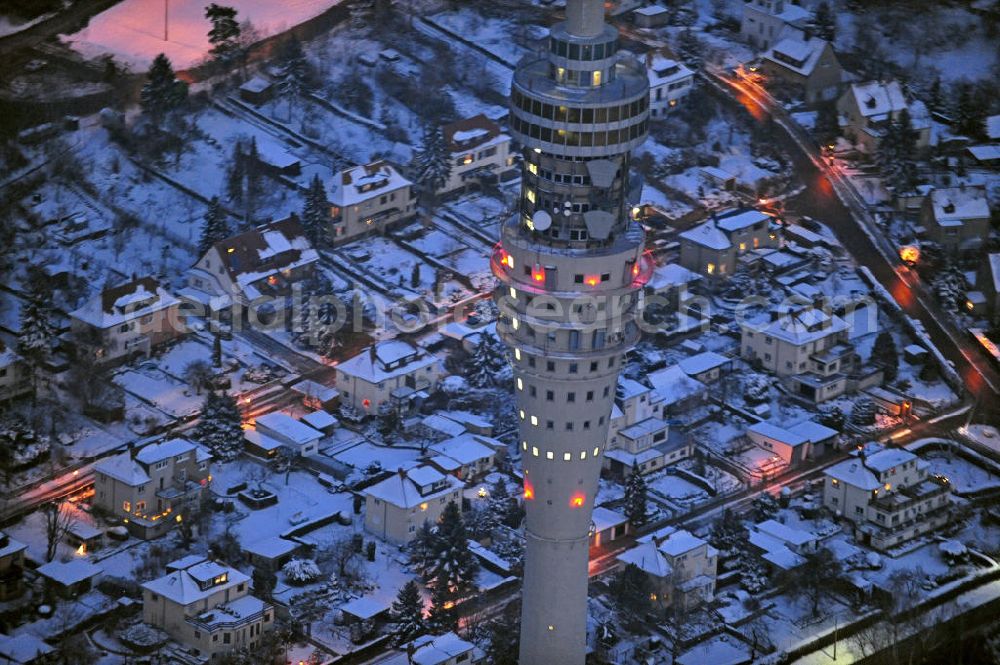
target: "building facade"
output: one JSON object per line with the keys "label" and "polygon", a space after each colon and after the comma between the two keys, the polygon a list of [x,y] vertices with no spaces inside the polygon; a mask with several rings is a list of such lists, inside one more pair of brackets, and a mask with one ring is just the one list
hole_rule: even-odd
{"label": "building facade", "polygon": [[713,284],[726,279],[735,272],[738,258],[753,250],[780,246],[777,228],[773,228],[773,218],[768,214],[755,210],[733,209],[717,213],[703,223],[679,234],[680,240],[680,266],[705,277]]}
{"label": "building facade", "polygon": [[457,121],[444,126],[442,132],[451,160],[449,175],[447,180],[437,193],[441,194],[458,190],[473,184],[481,184],[498,181],[500,174],[512,165],[510,153],[510,137],[502,133],[498,125],[480,113],[479,115]]}
{"label": "building facade", "polygon": [[928,147],[931,139],[931,118],[923,102],[907,100],[898,81],[872,81],[851,85],[838,100],[837,107],[840,124],[845,136],[855,144],[859,151],[873,155],[890,122],[897,121],[904,108],[908,111],[912,127],[917,137],[915,146],[918,150]]}
{"label": "building facade", "polygon": [[505,222],[490,264],[500,284],[495,296],[500,310],[496,329],[510,351],[516,389],[526,508],[526,550],[522,597],[520,665],[583,665],[586,653],[588,536],[610,416],[623,357],[640,337],[634,318],[639,292],[652,271],[652,260],[644,254],[643,229],[630,218],[626,193],[632,151],[646,139],[649,111],[649,85],[644,63],[618,53],[618,31],[603,22],[604,3],[599,0],[568,0],[565,20],[551,28],[547,52],[523,59],[514,74],[510,104],[512,133],[523,148],[522,189],[518,212]]}
{"label": "building facade", "polygon": [[935,189],[928,194],[923,203],[920,214],[921,224],[926,232],[927,238],[937,243],[946,253],[957,254],[973,252],[984,246],[988,239],[991,215],[985,187],[981,186],[961,186],[957,187]]}
{"label": "building facade", "polygon": [[437,384],[444,371],[441,361],[436,357],[401,340],[391,340],[378,343],[357,355],[341,363],[337,368],[337,386],[340,391],[341,404],[350,406],[362,415],[378,414],[380,409],[394,409],[398,412],[405,413]]}
{"label": "building facade", "polygon": [[761,57],[761,70],[767,76],[769,89],[784,87],[799,95],[809,104],[815,105],[825,101],[836,100],[840,90],[843,75],[843,71],[830,43],[797,30],[787,30],[788,35],[776,43]]}
{"label": "building facade", "polygon": [[6,348],[0,340],[0,402],[29,394],[33,391],[30,368],[19,355],[12,350]]}
{"label": "building facade", "polygon": [[804,8],[786,0],[751,0],[744,4],[741,25],[741,37],[757,49],[766,50],[779,40],[786,26],[804,27],[810,16],[810,12]]}
{"label": "building facade", "polygon": [[180,301],[164,289],[154,277],[144,277],[119,286],[104,289],[101,293],[70,314],[73,339],[78,351],[88,355],[100,364],[120,362],[137,357],[148,357],[152,349],[178,338],[187,332],[184,319],[180,312]]}
{"label": "building facade", "polygon": [[336,174],[331,185],[330,200],[331,204],[330,237],[335,242],[345,242],[369,232],[381,232],[391,225],[410,219],[416,214],[416,201],[411,182],[401,175],[392,165],[385,161],[379,161],[371,164],[355,166]]}
{"label": "building facade", "polygon": [[121,519],[130,532],[140,538],[151,538],[160,536],[182,519],[184,513],[198,509],[203,490],[211,480],[210,469],[211,455],[203,448],[187,440],[178,438],[148,445],[134,452],[127,451],[115,456],[100,460],[93,466],[96,477],[94,503],[109,514]]}
{"label": "building facade", "polygon": [[254,648],[259,642],[262,635],[273,628],[273,607],[250,594],[250,578],[238,570],[217,562],[192,556],[167,566],[167,574],[143,585],[143,621],[164,631],[174,640],[202,655],[213,659],[238,648]]}
{"label": "building facade", "polygon": [[947,478],[928,474],[928,463],[909,451],[894,448],[886,449],[870,444],[852,459],[848,459],[826,470],[822,502],[830,510],[854,523],[856,537],[878,550],[886,550],[946,524],[950,520],[951,495],[952,488]]}
{"label": "building facade", "polygon": [[454,502],[461,506],[461,493],[464,483],[454,476],[443,474],[430,466],[424,465],[394,474],[382,481],[362,490],[366,500],[365,530],[389,542],[402,545],[410,542],[424,522],[436,523],[449,502]]}
{"label": "building facade", "polygon": [[651,53],[647,58],[647,66],[650,89],[650,114],[652,118],[662,117],[677,107],[693,88],[694,78],[694,72],[681,63],[661,55]]}

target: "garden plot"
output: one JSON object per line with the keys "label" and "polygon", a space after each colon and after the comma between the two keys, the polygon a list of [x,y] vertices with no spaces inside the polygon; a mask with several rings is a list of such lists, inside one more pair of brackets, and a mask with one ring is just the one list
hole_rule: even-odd
{"label": "garden plot", "polygon": [[[412,293],[432,291],[435,283],[435,270],[419,257],[398,245],[389,238],[381,237],[372,237],[344,246],[343,250],[349,254],[352,247],[362,248],[369,258],[363,260],[355,259],[352,266],[344,266],[349,272],[356,266],[381,282],[387,291],[399,290]],[[415,265],[419,266],[419,278],[415,286],[412,281]]]}
{"label": "garden plot", "polygon": [[378,468],[391,471],[410,468],[418,464],[421,454],[419,449],[413,448],[400,448],[388,446],[379,446],[367,440],[345,450],[340,450],[332,455],[333,460],[353,470],[344,482],[349,482],[353,479],[359,479],[365,475],[365,471],[374,465]]}
{"label": "garden plot", "polygon": [[149,363],[137,369],[127,369],[117,374],[112,380],[127,392],[145,402],[154,406],[166,414],[175,418],[187,417],[196,413],[201,409],[204,397],[196,395],[194,389],[177,379],[173,378]]}
{"label": "garden plot", "polygon": [[1000,488],[1000,476],[990,470],[977,465],[965,458],[953,453],[935,450],[920,454],[922,458],[930,463],[929,473],[940,474],[948,478],[956,492],[964,494],[978,492],[988,489]]}
{"label": "garden plot", "polygon": [[482,47],[503,60],[513,67],[529,51],[518,43],[526,37],[527,26],[519,25],[512,20],[502,19],[495,17],[484,17],[478,10],[467,8],[452,12],[444,12],[428,17],[429,21],[454,33],[461,35],[466,39]]}
{"label": "garden plot", "polygon": [[481,194],[473,194],[442,206],[442,210],[448,213],[463,225],[476,230],[480,236],[498,240],[500,236],[500,224],[503,220],[503,216],[509,209],[509,203],[505,201],[494,197]]}
{"label": "garden plot", "polygon": [[688,508],[707,499],[708,495],[704,489],[679,476],[664,472],[660,472],[647,477],[647,485],[650,493],[658,496],[672,503]]}

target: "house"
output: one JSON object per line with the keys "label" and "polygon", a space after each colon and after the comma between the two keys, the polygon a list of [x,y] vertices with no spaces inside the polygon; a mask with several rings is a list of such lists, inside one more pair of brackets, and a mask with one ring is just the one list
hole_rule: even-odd
{"label": "house", "polygon": [[37,570],[38,574],[43,578],[46,592],[54,594],[63,599],[72,599],[90,591],[94,578],[103,572],[103,568],[94,564],[82,558],[75,558],[66,562],[52,561],[41,566]]}
{"label": "house", "polygon": [[273,82],[258,75],[255,75],[239,87],[239,97],[244,101],[258,106],[272,99],[274,92],[274,86]]}
{"label": "house", "polygon": [[735,272],[738,258],[750,251],[761,248],[775,247],[779,245],[776,227],[772,228],[773,216],[757,210],[730,209],[716,214],[701,224],[679,234],[681,247],[679,264],[691,271],[704,276],[716,284]]}
{"label": "house", "polygon": [[667,419],[683,415],[703,405],[707,397],[707,386],[701,382],[688,376],[678,365],[673,365],[647,375],[648,380],[656,393],[658,399],[662,400],[662,418]]}
{"label": "house", "polygon": [[393,474],[384,480],[362,490],[366,503],[365,530],[389,542],[402,545],[408,543],[415,535],[418,528],[425,522],[436,523],[448,502],[461,503],[461,493],[464,483],[453,475],[446,475],[427,465],[423,465]]}
{"label": "house", "polygon": [[442,187],[437,190],[438,195],[467,188],[470,184],[498,183],[500,173],[512,166],[513,162],[510,153],[510,137],[501,132],[499,125],[481,114],[442,126],[443,137],[447,147],[451,162],[449,177]]}
{"label": "house", "polygon": [[474,479],[488,472],[493,468],[497,451],[505,447],[503,443],[497,440],[469,433],[462,433],[446,440],[430,444],[428,452],[437,456],[430,461],[435,462],[436,458],[442,456],[454,461],[458,464],[454,471],[456,476],[463,480]]}
{"label": "house", "polygon": [[422,401],[444,373],[444,369],[439,359],[402,340],[388,340],[376,344],[336,366],[337,386],[341,393],[341,403],[349,406],[363,415],[375,414],[384,409],[391,409],[404,414]]}
{"label": "house", "polygon": [[78,351],[91,357],[101,364],[121,362],[137,357],[148,357],[152,350],[184,335],[187,331],[179,300],[165,290],[155,277],[143,277],[118,286],[104,289],[80,308],[70,313],[70,325],[73,338]]}
{"label": "house", "polygon": [[695,536],[688,531],[666,527],[659,531],[640,537],[637,546],[616,557],[624,563],[632,563],[647,573],[651,588],[650,599],[663,609],[678,604],[680,608],[686,610],[709,601],[714,597],[719,552],[704,540]]}
{"label": "house", "polygon": [[711,351],[705,351],[678,361],[677,366],[688,376],[706,384],[714,383],[725,373],[732,370],[732,359]]}
{"label": "house", "polygon": [[173,639],[198,655],[212,658],[240,648],[253,649],[260,641],[261,636],[273,628],[274,614],[272,606],[250,594],[250,578],[238,570],[218,562],[196,557],[189,557],[169,568],[166,575],[143,584],[143,621],[164,631]]}
{"label": "house", "polygon": [[883,447],[877,444],[868,444],[847,460],[831,467],[824,472],[823,505],[838,515],[854,523],[855,538],[881,552],[948,523],[951,517],[951,483],[943,476],[928,474],[929,463],[904,449]]}
{"label": "house", "polygon": [[994,322],[1000,322],[1000,253],[990,253],[981,261],[977,277],[977,288],[984,295],[986,315]]}
{"label": "house", "polygon": [[816,551],[818,540],[814,533],[791,527],[771,519],[752,526],[748,529],[748,542],[762,560],[774,570],[787,571],[795,568],[805,562],[804,556]]}
{"label": "house", "polygon": [[291,386],[291,390],[297,394],[301,395],[302,403],[305,407],[317,410],[332,410],[339,404],[339,392],[336,388],[330,387],[314,381],[306,379],[298,382]]}
{"label": "house", "polygon": [[654,28],[661,27],[667,24],[670,14],[668,10],[661,5],[655,4],[637,8],[632,13],[632,20],[636,27],[641,28]]}
{"label": "house", "polygon": [[299,420],[313,429],[325,435],[332,434],[340,424],[339,419],[323,409],[300,415]]}
{"label": "house", "polygon": [[302,543],[277,536],[273,536],[243,546],[242,550],[249,564],[255,567],[265,566],[274,571],[280,570],[291,559],[297,557],[304,548]]}
{"label": "house", "polygon": [[970,146],[966,148],[966,153],[979,167],[996,170],[1000,168],[1000,143],[990,143]]}
{"label": "house", "polygon": [[920,222],[924,229],[928,239],[938,244],[945,253],[954,254],[976,251],[986,243],[990,227],[990,211],[989,204],[984,186],[963,186],[957,187],[933,189],[925,199],[920,214]]}
{"label": "house", "polygon": [[11,400],[31,393],[33,389],[31,378],[30,368],[19,355],[9,348],[0,339],[0,402]]}
{"label": "house", "polygon": [[629,522],[627,517],[619,512],[602,506],[594,507],[592,515],[593,528],[590,537],[592,547],[599,547],[616,541],[629,534]]}
{"label": "house", "polygon": [[637,467],[642,474],[648,474],[690,456],[693,447],[687,438],[677,434],[671,437],[669,427],[663,416],[664,399],[658,392],[631,379],[620,378],[612,410],[603,464],[610,474],[621,481],[628,477],[633,467]]}
{"label": "house", "polygon": [[21,595],[24,589],[23,580],[25,553],[27,545],[11,538],[8,534],[0,531],[0,602],[11,600]]}
{"label": "house", "polygon": [[416,214],[416,201],[412,182],[405,178],[389,162],[382,160],[370,164],[351,167],[336,174],[330,186],[331,218],[330,224],[332,241],[341,243],[370,232],[383,232],[389,227],[410,219]]}
{"label": "house", "polygon": [[268,309],[284,309],[287,304],[284,299],[291,295],[293,285],[311,278],[319,257],[309,242],[298,219],[292,216],[283,220],[272,222],[215,243],[186,274],[186,287],[179,292],[180,297],[202,312],[230,312],[237,320],[252,303],[258,315]]}
{"label": "house", "polygon": [[842,94],[837,103],[840,126],[845,136],[853,142],[861,152],[871,155],[875,153],[879,142],[887,129],[889,122],[898,120],[900,114],[904,109],[908,110],[913,130],[917,133],[916,147],[921,150],[930,144],[931,136],[931,122],[929,113],[923,103],[918,101],[908,102],[898,81],[872,81],[865,83],[853,84]]}
{"label": "house", "polygon": [[747,429],[747,438],[757,446],[775,454],[790,466],[797,466],[806,460],[818,456],[826,451],[826,446],[836,440],[838,432],[810,420],[788,428],[784,428],[767,422],[759,422],[752,425]]}
{"label": "house", "polygon": [[786,88],[813,105],[838,98],[843,77],[843,71],[830,43],[799,30],[786,30],[783,37],[764,53],[761,59],[760,71],[765,75],[769,89]]}
{"label": "house", "polygon": [[650,115],[655,118],[664,116],[671,110],[677,107],[693,88],[694,72],[683,64],[658,53],[650,52],[647,56],[646,63],[650,89]]}
{"label": "house", "polygon": [[100,460],[94,464],[95,480],[94,504],[122,521],[132,534],[142,538],[153,538],[161,535],[182,519],[185,512],[198,509],[203,490],[210,481],[210,452],[185,439],[174,438]]}
{"label": "house", "polygon": [[40,638],[27,632],[21,631],[14,635],[0,635],[0,658],[4,664],[23,665],[34,665],[38,663],[51,663],[50,655],[56,650]]}
{"label": "house", "polygon": [[323,438],[322,432],[316,430],[305,423],[295,419],[287,414],[278,411],[255,418],[254,429],[257,436],[263,439],[269,439],[278,442],[279,446],[288,448],[300,457],[310,457],[317,454],[319,441]]}
{"label": "house", "polygon": [[786,26],[805,27],[811,18],[810,12],[804,8],[786,0],[751,0],[744,4],[740,31],[741,37],[755,48],[761,50],[766,50],[779,40]]}
{"label": "house", "polygon": [[427,635],[422,636],[401,647],[404,652],[390,657],[386,660],[381,661],[382,665],[476,665],[486,662],[483,652],[471,642],[462,639],[452,631],[439,636]]}
{"label": "house", "polygon": [[742,357],[749,362],[782,378],[787,387],[796,395],[816,403],[832,399],[848,391],[850,377],[860,369],[860,359],[853,346],[848,341],[849,326],[843,319],[818,307],[810,305],[779,308],[762,317],[748,319],[741,322],[741,341]]}

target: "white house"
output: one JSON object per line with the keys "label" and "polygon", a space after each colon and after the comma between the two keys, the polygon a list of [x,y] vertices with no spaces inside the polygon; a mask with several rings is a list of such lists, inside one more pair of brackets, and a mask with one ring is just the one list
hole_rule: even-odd
{"label": "white house", "polygon": [[78,309],[70,313],[72,334],[77,348],[99,363],[119,362],[139,356],[146,357],[156,348],[184,335],[187,331],[180,309],[180,301],[172,295],[153,277],[143,277],[118,286],[106,288]]}
{"label": "white house", "polygon": [[743,5],[743,14],[741,24],[741,37],[757,49],[766,50],[780,38],[785,26],[805,27],[811,16],[809,11],[804,8],[786,0],[751,0]]}
{"label": "white house", "polygon": [[347,360],[337,365],[337,387],[341,395],[341,403],[350,406],[363,415],[378,413],[380,408],[392,408],[404,412],[423,398],[445,372],[438,358],[402,340],[390,340],[378,343]]}
{"label": "white house", "polygon": [[317,454],[319,441],[323,438],[323,433],[296,419],[287,414],[279,412],[275,412],[256,417],[253,430],[246,430],[248,435],[253,431],[262,439],[269,439],[293,451],[298,455],[304,457],[309,457]]}
{"label": "white house", "polygon": [[394,474],[382,481],[362,490],[366,502],[365,519],[365,530],[387,541],[398,544],[407,544],[415,535],[417,530],[425,521],[435,524],[449,501],[460,504],[463,482],[454,476],[443,474],[430,466],[424,465]]}
{"label": "white house", "polygon": [[344,242],[371,231],[384,231],[387,227],[413,217],[416,212],[416,198],[413,193],[413,184],[386,161],[382,160],[366,165],[354,166],[335,174],[330,186],[329,198],[331,205],[331,236],[334,242]]}
{"label": "white house", "polygon": [[[495,439],[465,432],[446,440],[430,444],[428,451],[435,456],[430,461],[437,462],[440,456],[456,462],[458,466],[454,467],[457,477],[464,480],[475,478],[491,470],[494,464],[497,451],[505,447],[503,443]],[[454,465],[446,464],[449,468]]]}
{"label": "white house", "polygon": [[210,312],[228,310],[235,304],[246,307],[252,303],[281,309],[285,307],[284,297],[290,294],[292,285],[311,276],[319,257],[307,239],[300,223],[294,216],[283,220],[269,223],[218,242],[210,248],[186,274],[187,286],[178,293],[184,299]]}
{"label": "white house", "polygon": [[437,193],[445,193],[464,188],[469,184],[496,181],[500,174],[513,164],[510,152],[510,137],[501,132],[499,125],[482,114],[444,125],[442,132],[450,156],[451,164],[449,178]]}
{"label": "white house", "polygon": [[846,137],[854,142],[858,149],[865,153],[874,154],[890,122],[897,120],[904,109],[908,111],[913,129],[917,134],[916,149],[928,147],[931,141],[931,119],[926,107],[921,101],[908,101],[900,84],[893,80],[888,82],[876,81],[852,84],[840,97],[837,104],[840,125]]}
{"label": "white house", "polygon": [[650,113],[653,118],[664,116],[671,110],[677,107],[693,88],[694,72],[681,63],[657,53],[650,53],[647,57],[647,71],[650,88]]}

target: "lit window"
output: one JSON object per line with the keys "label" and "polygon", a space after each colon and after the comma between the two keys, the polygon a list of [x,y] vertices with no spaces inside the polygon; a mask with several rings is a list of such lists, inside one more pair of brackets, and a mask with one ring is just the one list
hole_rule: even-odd
{"label": "lit window", "polygon": [[129,501],[124,501],[123,504],[123,509],[126,513],[131,511],[131,505]]}
{"label": "lit window", "polygon": [[554,631],[554,626],[552,625],[548,625],[548,627],[547,627],[549,631]]}
{"label": "lit window", "polygon": [[571,461],[571,453],[567,452],[563,454],[563,460],[569,462],[567,461]]}
{"label": "lit window", "polygon": [[517,386],[518,390],[522,390],[523,392],[523,382],[522,380],[519,376],[516,381],[517,381]]}
{"label": "lit window", "polygon": [[536,202],[536,197],[534,191],[530,189],[525,189],[525,195],[529,202],[533,204]]}
{"label": "lit window", "polygon": [[524,420],[526,417],[526,415],[523,409],[521,410],[519,410],[519,416],[521,420]]}
{"label": "lit window", "polygon": [[602,76],[602,72],[599,70],[593,72],[592,76],[593,86],[597,86],[601,85]]}
{"label": "lit window", "polygon": [[511,297],[516,299],[517,297],[517,292],[515,288],[510,286],[509,291]]}
{"label": "lit window", "polygon": [[583,507],[585,502],[585,496],[581,493],[577,493],[572,496],[570,502],[571,507],[578,508]]}
{"label": "lit window", "polygon": [[514,354],[516,359],[516,360],[520,361],[521,359],[521,353],[519,348],[515,348]]}
{"label": "lit window", "polygon": [[532,449],[532,454],[533,456],[538,457],[539,453],[539,449],[538,448],[533,446]]}
{"label": "lit window", "polygon": [[511,320],[512,327],[515,331],[519,329],[519,320],[515,317],[514,316]]}
{"label": "lit window", "polygon": [[739,245],[739,251],[742,252],[746,251],[746,243],[744,242],[740,242]]}
{"label": "lit window", "polygon": [[538,171],[538,169],[537,165],[529,162],[527,166],[528,171],[534,175],[537,175]]}
{"label": "lit window", "polygon": [[599,447],[595,447],[593,451],[593,456],[598,456],[599,452]]}
{"label": "lit window", "polygon": [[551,451],[546,451],[546,459],[551,460],[555,459],[554,458],[554,453]]}
{"label": "lit window", "polygon": [[706,267],[706,271],[709,275],[714,274],[715,270],[715,264],[713,263],[708,263]]}
{"label": "lit window", "polygon": [[419,505],[421,511],[426,511],[428,507],[428,503],[424,502]]}
{"label": "lit window", "polygon": [[533,415],[532,414],[530,421],[533,426],[537,426],[538,424],[538,420],[537,416]]}
{"label": "lit window", "polygon": [[527,441],[522,441],[522,449],[526,451],[528,447]]}
{"label": "lit window", "polygon": [[580,459],[583,460],[585,460],[587,456],[587,452],[585,450],[580,452]]}

